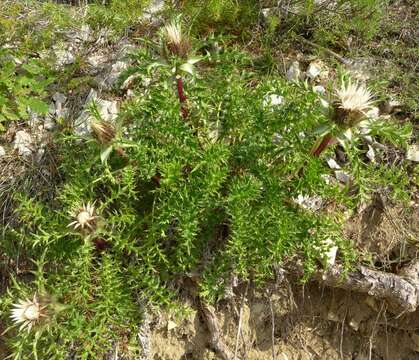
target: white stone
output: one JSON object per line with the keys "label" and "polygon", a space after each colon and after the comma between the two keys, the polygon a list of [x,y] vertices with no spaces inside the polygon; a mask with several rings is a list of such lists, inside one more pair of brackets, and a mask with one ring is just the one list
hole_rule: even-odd
{"label": "white stone", "polygon": [[332,169],[336,170],[341,169],[340,165],[332,158],[329,158],[325,161],[327,161],[328,166]]}
{"label": "white stone", "polygon": [[336,172],[335,170],[335,175],[336,179],[342,183],[346,184],[347,185],[349,184],[351,179],[350,175],[343,171],[339,170],[337,170]]}
{"label": "white stone", "polygon": [[63,66],[72,64],[75,60],[75,57],[70,51],[62,49],[61,50],[57,50],[55,53],[56,57],[56,65],[58,68],[62,68]]}
{"label": "white stone", "polygon": [[321,73],[322,72],[322,68],[321,63],[318,62],[320,61],[314,61],[310,63],[306,72],[307,77],[313,80],[318,77]]}
{"label": "white stone", "polygon": [[307,195],[298,194],[297,198],[293,198],[293,201],[300,206],[305,209],[313,211],[317,211],[318,210],[322,207],[323,203],[323,199],[317,196],[313,196],[311,197]]}
{"label": "white stone", "polygon": [[93,41],[93,36],[91,28],[87,24],[83,24],[81,28],[79,33],[77,34],[77,38],[83,42],[88,42]]}
{"label": "white stone", "polygon": [[174,329],[178,326],[174,321],[170,320],[169,320],[167,324],[167,330],[169,331]]}
{"label": "white stone", "polygon": [[0,157],[6,155],[6,151],[5,151],[4,147],[0,146]]}
{"label": "white stone", "polygon": [[49,114],[47,114],[44,120],[44,128],[47,130],[52,130],[54,129],[56,125],[54,120],[53,117]]}
{"label": "white stone", "polygon": [[58,103],[63,104],[66,102],[67,98],[64,94],[57,92],[52,96],[52,97],[54,101],[54,102]]}
{"label": "white stone", "polygon": [[349,60],[347,64],[346,65],[346,69],[351,75],[354,78],[361,81],[366,81],[371,77],[370,70],[374,65],[374,60],[371,58],[359,58],[357,59]]}
{"label": "white stone", "polygon": [[95,68],[97,68],[105,64],[109,59],[109,57],[108,57],[103,54],[94,54],[88,57],[87,58],[87,63],[91,66]]}
{"label": "white stone", "polygon": [[33,143],[32,138],[30,134],[23,130],[21,130],[16,132],[14,142],[14,149],[17,149],[19,155],[26,156],[31,155],[31,154],[33,150]]}
{"label": "white stone", "polygon": [[419,162],[419,146],[416,144],[410,146],[409,147],[406,154],[406,158],[411,161],[418,162]]}
{"label": "white stone", "polygon": [[105,89],[111,89],[114,85],[123,71],[127,69],[129,66],[128,62],[124,61],[118,61],[113,64],[112,64],[111,68],[109,72],[103,80],[102,80],[100,85]]}
{"label": "white stone", "polygon": [[402,111],[402,105],[396,100],[390,100],[386,102],[385,102],[383,106],[383,112],[389,114],[396,114],[401,111]]}
{"label": "white stone", "polygon": [[367,158],[372,162],[375,163],[375,152],[373,148],[371,147],[373,146],[368,145],[368,150],[366,154]]}
{"label": "white stone", "polygon": [[325,95],[326,91],[326,90],[323,86],[319,85],[313,87],[313,91],[321,95]]}
{"label": "white stone", "polygon": [[287,71],[286,75],[286,79],[289,81],[298,81],[302,79],[302,73],[301,75],[300,65],[298,61],[294,61],[291,65]]}
{"label": "white stone", "polygon": [[143,16],[143,18],[147,20],[151,20],[157,13],[161,12],[164,8],[164,0],[153,0],[144,11]]}
{"label": "white stone", "polygon": [[330,239],[326,239],[322,244],[325,249],[323,255],[325,261],[328,266],[332,266],[335,264],[338,248],[334,242]]}
{"label": "white stone", "polygon": [[278,106],[284,104],[285,100],[284,97],[276,94],[269,94],[265,95],[263,102],[264,107],[274,106]]}

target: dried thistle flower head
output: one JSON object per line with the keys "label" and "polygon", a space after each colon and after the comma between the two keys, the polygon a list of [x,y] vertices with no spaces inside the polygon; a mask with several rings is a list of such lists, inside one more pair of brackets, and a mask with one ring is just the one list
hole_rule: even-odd
{"label": "dried thistle flower head", "polygon": [[162,31],[163,36],[165,44],[165,50],[169,52],[170,54],[178,56],[182,58],[187,58],[190,50],[190,44],[188,38],[182,33],[182,29],[180,23],[175,21],[171,21],[173,22],[165,26]]}
{"label": "dried thistle flower head", "polygon": [[365,115],[367,111],[371,108],[372,102],[372,95],[365,85],[348,81],[346,84],[342,82],[341,88],[335,91],[337,99],[334,103],[334,121],[339,125],[350,128],[358,124]]}
{"label": "dried thistle flower head", "polygon": [[79,228],[83,229],[88,228],[93,231],[96,221],[97,217],[95,214],[95,210],[94,203],[89,202],[85,205],[84,203],[81,207],[70,213],[76,220],[70,223],[67,227],[74,227],[75,230]]}
{"label": "dried thistle flower head", "polygon": [[115,138],[116,130],[113,124],[110,123],[106,121],[93,121],[91,124],[91,128],[94,136],[97,138],[100,143],[104,145],[108,144]]}
{"label": "dried thistle flower head", "polygon": [[17,324],[21,324],[20,329],[22,331],[25,327],[29,332],[32,327],[42,319],[42,318],[47,316],[46,311],[47,304],[39,299],[35,294],[33,299],[19,300],[19,302],[13,305],[14,307],[11,312],[12,312],[11,319]]}

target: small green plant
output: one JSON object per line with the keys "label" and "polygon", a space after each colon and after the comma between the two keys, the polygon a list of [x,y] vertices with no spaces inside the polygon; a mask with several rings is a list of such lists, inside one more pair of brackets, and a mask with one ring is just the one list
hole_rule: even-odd
{"label": "small green plant", "polygon": [[258,15],[259,7],[256,1],[248,0],[243,0],[239,2],[235,0],[188,0],[183,2],[182,8],[182,12],[189,15],[192,25],[198,32],[219,31],[228,30],[233,31],[239,31],[247,28],[249,25],[254,24],[258,21]]}
{"label": "small green plant", "polygon": [[22,63],[12,52],[4,49],[0,49],[0,131],[4,131],[6,122],[20,120],[28,120],[31,112],[39,114],[46,114],[48,111],[48,105],[42,100],[46,95],[46,87],[53,81],[53,77],[48,74],[48,70],[45,69],[39,61],[33,59]]}
{"label": "small green plant", "polygon": [[116,37],[127,32],[129,28],[138,25],[141,19],[141,16],[145,7],[150,1],[148,0],[127,0],[123,1],[117,0],[109,0],[104,5],[102,1],[91,2],[91,3],[87,5],[86,22],[94,29],[106,28],[112,31],[112,35],[116,36]]}

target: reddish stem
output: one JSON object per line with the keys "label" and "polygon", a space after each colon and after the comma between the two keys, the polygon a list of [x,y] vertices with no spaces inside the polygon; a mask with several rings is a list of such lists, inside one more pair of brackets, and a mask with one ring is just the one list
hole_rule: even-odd
{"label": "reddish stem", "polygon": [[318,146],[313,152],[312,150],[312,155],[316,157],[319,157],[324,150],[334,141],[333,136],[329,133],[324,136],[321,142]]}
{"label": "reddish stem", "polygon": [[184,86],[182,78],[180,76],[176,78],[177,82],[177,87],[178,95],[181,107],[181,113],[183,118],[186,119],[188,115],[188,109],[186,104],[187,98],[184,92]]}

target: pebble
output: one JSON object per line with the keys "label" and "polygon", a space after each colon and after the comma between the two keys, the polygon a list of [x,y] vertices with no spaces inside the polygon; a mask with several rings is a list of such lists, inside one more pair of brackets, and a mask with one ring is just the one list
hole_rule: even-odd
{"label": "pebble", "polygon": [[329,158],[326,160],[328,165],[331,169],[335,169],[336,170],[341,169],[340,165],[332,158]]}
{"label": "pebble", "polygon": [[339,170],[337,170],[336,172],[335,170],[335,175],[336,179],[342,183],[346,184],[347,186],[350,182],[350,179],[351,181],[350,175],[343,171]]}
{"label": "pebble", "polygon": [[32,138],[30,134],[23,130],[21,130],[16,132],[14,142],[14,149],[18,149],[18,154],[23,156],[27,156],[32,154],[33,144]]}
{"label": "pebble", "polygon": [[73,64],[75,61],[75,57],[70,51],[62,49],[63,50],[58,50],[55,52],[56,58],[56,66],[59,68],[64,67],[62,66]]}
{"label": "pebble", "polygon": [[305,209],[315,211],[320,210],[323,204],[323,199],[317,196],[313,196],[311,197],[307,195],[298,194],[297,198],[293,198],[293,201],[297,204]]}
{"label": "pebble", "polygon": [[322,71],[322,67],[320,62],[318,61],[314,61],[310,63],[306,72],[307,77],[313,80],[318,77],[321,73]]}
{"label": "pebble", "polygon": [[326,239],[323,243],[323,245],[326,249],[324,253],[323,253],[326,263],[328,266],[332,266],[335,264],[338,248],[335,244],[331,239]]}
{"label": "pebble", "polygon": [[369,145],[368,146],[368,150],[366,154],[367,158],[372,162],[375,163],[375,152],[373,148]]}
{"label": "pebble", "polygon": [[267,94],[269,95],[265,95],[263,102],[264,107],[269,106],[277,106],[282,105],[285,101],[284,97],[276,94]]}
{"label": "pebble", "polygon": [[291,65],[287,71],[286,75],[286,79],[289,81],[293,81],[294,82],[298,81],[302,79],[302,74],[300,69],[300,65],[298,61],[294,61]]}
{"label": "pebble", "polygon": [[409,147],[406,154],[407,161],[408,160],[415,162],[419,162],[419,146],[415,144],[410,146]]}
{"label": "pebble", "polygon": [[326,91],[326,90],[323,86],[319,85],[317,85],[313,87],[313,91],[321,95],[325,95]]}
{"label": "pebble", "polygon": [[6,151],[5,151],[4,147],[0,146],[0,157],[6,155]]}

